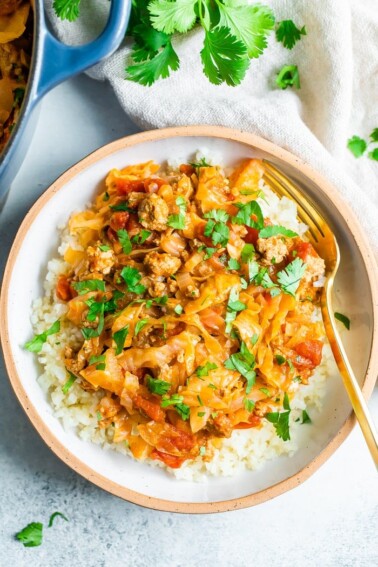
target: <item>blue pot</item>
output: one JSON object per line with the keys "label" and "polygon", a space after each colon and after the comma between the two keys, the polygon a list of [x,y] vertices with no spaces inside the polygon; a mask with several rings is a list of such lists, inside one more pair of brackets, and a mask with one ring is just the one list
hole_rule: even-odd
{"label": "blue pot", "polygon": [[0,157],[0,211],[4,203],[10,187],[13,180],[16,176],[32,139],[38,114],[36,110],[41,99],[47,92],[60,83],[69,78],[84,71],[112,53],[117,49],[125,35],[130,13],[131,0],[112,0],[111,10],[106,27],[100,36],[95,40],[87,45],[75,47],[67,46],[62,43],[53,36],[47,27],[43,5],[43,0],[35,0],[34,21],[34,33],[32,59],[28,82],[20,117],[4,150]]}

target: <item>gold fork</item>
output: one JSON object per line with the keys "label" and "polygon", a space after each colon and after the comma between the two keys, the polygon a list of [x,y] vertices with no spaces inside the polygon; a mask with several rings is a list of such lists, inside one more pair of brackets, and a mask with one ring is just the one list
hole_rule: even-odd
{"label": "gold fork", "polygon": [[299,219],[309,227],[308,233],[310,242],[321,257],[325,260],[326,270],[326,279],[321,298],[321,308],[325,330],[329,342],[346,390],[368,446],[376,466],[378,469],[378,435],[358,382],[352,369],[338,332],[332,306],[332,293],[334,281],[340,262],[340,252],[336,238],[324,218],[304,194],[287,177],[268,161],[264,160],[264,181],[280,196],[285,196],[296,202]]}

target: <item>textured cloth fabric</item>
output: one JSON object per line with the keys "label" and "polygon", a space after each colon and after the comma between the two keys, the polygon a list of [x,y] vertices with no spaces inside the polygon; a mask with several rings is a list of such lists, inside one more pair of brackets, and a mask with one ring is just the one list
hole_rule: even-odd
{"label": "textured cloth fabric", "polygon": [[[221,125],[245,130],[263,137],[287,149],[300,157],[332,182],[352,207],[365,230],[378,258],[378,163],[364,156],[357,160],[346,148],[347,139],[355,134],[367,139],[371,131],[378,126],[378,0],[316,0],[312,2],[305,0],[269,0],[263,2],[273,8],[277,20],[293,19],[298,26],[306,25],[307,35],[300,40],[291,51],[284,48],[271,34],[268,47],[260,58],[252,61],[245,80],[237,87],[211,85],[202,72],[199,54],[203,40],[203,30],[195,30],[183,37],[177,37],[173,42],[181,61],[180,69],[167,79],[158,81],[151,87],[145,87],[125,79],[125,69],[132,43],[127,39],[116,53],[90,70],[89,75],[94,78],[109,81],[123,109],[143,129],[159,128],[169,126],[201,124]],[[106,21],[109,5],[108,0],[82,0],[82,18],[73,24],[56,20],[52,14],[51,0],[45,0],[58,35],[68,44],[85,43],[97,35]],[[281,90],[275,86],[275,76],[284,64],[297,64],[302,88]]]}

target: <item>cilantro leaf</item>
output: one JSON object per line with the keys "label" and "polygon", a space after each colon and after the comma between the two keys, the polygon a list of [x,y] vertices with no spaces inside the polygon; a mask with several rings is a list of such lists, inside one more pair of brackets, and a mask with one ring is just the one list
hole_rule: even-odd
{"label": "cilantro leaf", "polygon": [[120,274],[124,281],[127,287],[128,291],[138,294],[142,294],[146,291],[146,287],[138,283],[142,277],[138,270],[129,266],[125,266],[122,270]]}
{"label": "cilantro leaf", "polygon": [[221,27],[211,31],[205,31],[205,35],[204,46],[200,53],[204,72],[211,83],[218,85],[224,82],[230,86],[235,86],[241,83],[249,66],[249,60],[247,56],[247,49],[244,43],[231,34],[227,27]]}
{"label": "cilantro leaf", "polygon": [[264,227],[264,223],[263,214],[260,205],[255,201],[251,201],[245,204],[241,203],[235,203],[235,205],[239,210],[236,216],[231,219],[234,224],[243,224],[253,228],[260,229]]}
{"label": "cilantro leaf", "polygon": [[[204,236],[211,237],[214,245],[226,246],[227,245],[230,233],[229,227],[225,223],[229,220],[229,216],[224,210],[220,209],[213,209],[204,215],[205,218],[209,219],[206,224],[204,231]],[[212,255],[212,249],[206,249],[209,256]]]}
{"label": "cilantro leaf", "polygon": [[308,423],[312,423],[312,421],[309,415],[306,410],[303,410],[302,413],[302,424]]}
{"label": "cilantro leaf", "polygon": [[14,537],[21,542],[25,547],[35,547],[40,546],[42,542],[43,530],[43,524],[38,522],[32,522],[19,532]]}
{"label": "cilantro leaf", "polygon": [[25,343],[24,348],[30,352],[39,353],[42,349],[43,345],[46,341],[48,337],[59,332],[60,330],[60,321],[58,320],[53,323],[49,329],[40,334],[35,335],[33,339]]}
{"label": "cilantro leaf", "polygon": [[291,87],[294,86],[298,89],[300,89],[300,79],[298,69],[296,65],[285,65],[278,74],[276,78],[276,82],[277,86],[284,90],[289,86]]}
{"label": "cilantro leaf", "polygon": [[361,157],[365,152],[367,148],[367,143],[363,139],[358,136],[355,135],[350,138],[347,143],[347,148],[351,151],[353,155],[357,158]]}
{"label": "cilantro leaf", "polygon": [[113,334],[113,339],[116,344],[116,349],[115,354],[116,356],[122,353],[124,346],[125,341],[127,336],[129,332],[129,325],[127,325]]}
{"label": "cilantro leaf", "polygon": [[292,20],[283,20],[278,23],[276,30],[276,35],[277,41],[281,42],[286,48],[291,50],[295,46],[296,42],[300,40],[302,35],[304,36],[308,34],[304,25],[300,30]]}
{"label": "cilantro leaf", "polygon": [[371,133],[369,137],[371,142],[378,142],[378,128],[375,128]]}
{"label": "cilantro leaf", "polygon": [[287,265],[285,269],[282,270],[277,273],[277,279],[283,291],[288,294],[294,296],[299,286],[301,280],[303,276],[306,269],[306,264],[297,256],[292,262]]}
{"label": "cilantro leaf", "polygon": [[135,328],[134,335],[137,336],[140,331],[148,324],[148,319],[141,319],[136,323]]}
{"label": "cilantro leaf", "polygon": [[203,366],[198,366],[198,368],[196,370],[196,374],[199,378],[200,377],[208,376],[210,371],[218,368],[218,366],[214,363],[208,362]]}
{"label": "cilantro leaf", "polygon": [[156,81],[161,78],[166,78],[170,76],[170,71],[176,71],[179,67],[179,59],[169,39],[166,44],[157,54],[155,54],[149,59],[135,65],[129,65],[126,69],[128,79],[143,85],[151,86]]}
{"label": "cilantro leaf", "polygon": [[238,270],[240,269],[240,265],[239,263],[236,259],[232,258],[230,258],[227,265],[229,270]]}
{"label": "cilantro leaf", "polygon": [[224,363],[225,368],[238,371],[247,381],[246,393],[249,394],[255,382],[256,373],[253,369],[255,365],[255,358],[253,354],[249,351],[247,346],[243,341],[241,343],[240,351],[231,355]]}
{"label": "cilantro leaf", "polygon": [[173,406],[179,414],[183,420],[188,420],[190,416],[190,407],[183,402],[184,398],[178,394],[174,394],[170,397],[165,395],[161,403],[161,407],[164,408],[171,406]]}
{"label": "cilantro leaf", "polygon": [[102,280],[96,279],[87,280],[78,282],[73,282],[72,287],[77,291],[80,296],[90,291],[101,291],[105,292],[105,282]]}
{"label": "cilantro leaf", "polygon": [[276,225],[270,225],[272,226],[267,226],[260,230],[259,233],[259,238],[268,238],[272,236],[281,235],[288,237],[295,237],[299,235],[295,232],[282,226]]}
{"label": "cilantro leaf", "polygon": [[64,394],[68,394],[67,393],[74,383],[78,377],[73,374],[73,373],[68,370],[67,370],[69,377],[68,379],[62,387],[62,391]]}
{"label": "cilantro leaf", "polygon": [[370,153],[369,151],[368,157],[373,160],[378,161],[378,148],[374,148]]}
{"label": "cilantro leaf", "polygon": [[109,205],[109,207],[111,210],[118,211],[122,211],[133,212],[133,209],[130,208],[126,202],[121,202],[115,205]]}
{"label": "cilantro leaf", "polygon": [[132,236],[131,242],[138,244],[144,244],[144,243],[149,237],[152,233],[150,231],[143,229],[138,233],[138,234],[133,237]]}
{"label": "cilantro leaf", "polygon": [[195,7],[197,4],[197,0],[177,0],[173,2],[169,0],[154,0],[147,6],[151,16],[150,19],[152,24],[156,30],[169,34],[176,32],[174,31],[184,33],[190,30],[195,23],[196,19]]}
{"label": "cilantro leaf", "polygon": [[207,160],[203,157],[198,161],[200,162],[188,162],[192,167],[198,170],[202,167],[210,167],[210,164],[205,161]]}
{"label": "cilantro leaf", "polygon": [[59,18],[63,20],[65,19],[71,22],[75,21],[79,16],[80,13],[79,10],[81,0],[54,0],[53,5],[56,14]]}
{"label": "cilantro leaf", "polygon": [[282,412],[272,412],[265,415],[266,419],[274,425],[277,435],[285,441],[290,440],[289,419],[291,411],[289,400],[287,393],[285,393],[284,399],[283,406],[286,411]]}
{"label": "cilantro leaf", "polygon": [[57,511],[51,515],[49,520],[48,527],[52,527],[53,525],[53,523],[56,517],[60,517],[66,521],[68,522],[69,521],[67,517],[63,514]]}
{"label": "cilantro leaf", "polygon": [[336,312],[334,313],[335,319],[336,319],[340,321],[347,329],[348,330],[350,330],[350,319],[346,316],[338,312]]}
{"label": "cilantro leaf", "polygon": [[182,314],[184,309],[183,309],[182,305],[178,304],[174,309],[174,311],[177,315],[181,315]]}
{"label": "cilantro leaf", "polygon": [[228,28],[234,36],[243,42],[247,49],[248,56],[251,58],[256,58],[260,56],[263,51],[267,46],[267,37],[274,26],[274,16],[272,10],[266,6],[257,4],[253,5],[244,5],[247,3],[233,0],[223,0],[223,3],[217,2],[220,14],[219,27]]}
{"label": "cilantro leaf", "polygon": [[178,229],[184,229],[185,227],[186,200],[181,196],[177,197],[175,202],[179,209],[179,214],[173,214],[168,217],[167,225],[173,228]]}
{"label": "cilantro leaf", "polygon": [[255,406],[255,402],[253,400],[246,398],[244,398],[243,403],[244,407],[248,412],[252,412]]}
{"label": "cilantro leaf", "polygon": [[151,393],[157,394],[158,395],[162,395],[166,394],[169,390],[171,386],[171,384],[170,383],[163,380],[157,379],[152,378],[151,376],[147,376],[147,386]]}

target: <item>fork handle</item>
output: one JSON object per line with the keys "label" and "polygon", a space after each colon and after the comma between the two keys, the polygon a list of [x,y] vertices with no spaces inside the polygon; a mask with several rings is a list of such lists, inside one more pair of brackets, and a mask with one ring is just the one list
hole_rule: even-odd
{"label": "fork handle", "polygon": [[327,285],[323,294],[321,307],[326,334],[328,339],[337,365],[344,383],[344,385],[352,405],[355,414],[377,469],[378,469],[378,434],[371,415],[358,382],[352,369],[337,330],[333,311],[331,311],[331,302],[330,289]]}

